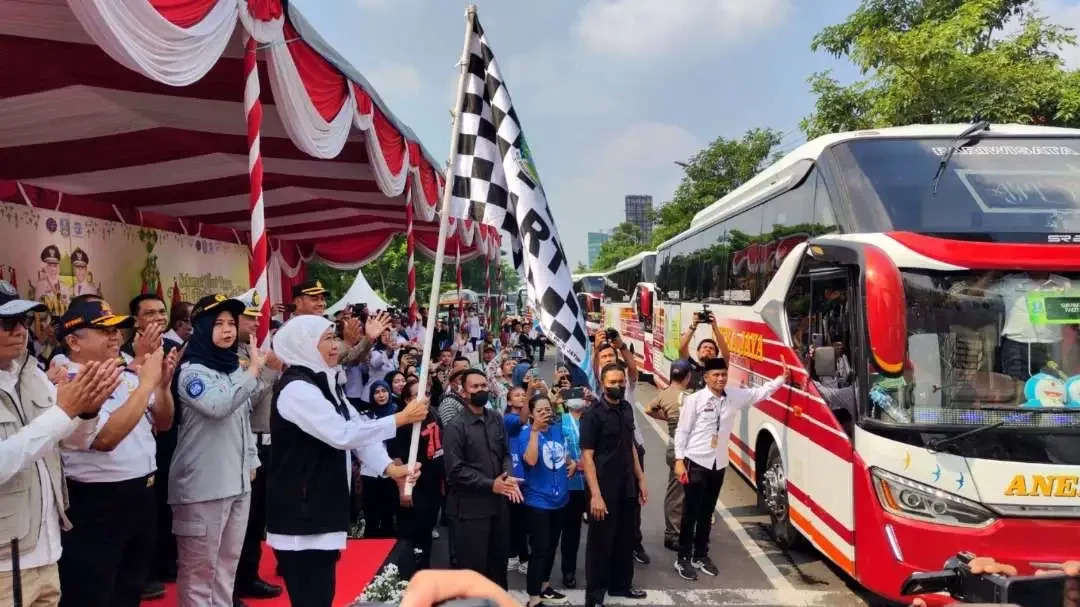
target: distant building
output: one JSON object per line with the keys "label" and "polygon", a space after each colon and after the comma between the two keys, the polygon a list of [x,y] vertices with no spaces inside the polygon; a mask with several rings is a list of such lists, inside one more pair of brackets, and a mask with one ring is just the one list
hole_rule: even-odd
{"label": "distant building", "polygon": [[590,267],[594,265],[598,257],[602,244],[606,242],[609,238],[609,234],[601,232],[588,232],[587,236],[588,240],[588,264]]}
{"label": "distant building", "polygon": [[625,198],[625,221],[638,226],[641,232],[644,244],[651,242],[652,236],[652,195],[627,195]]}

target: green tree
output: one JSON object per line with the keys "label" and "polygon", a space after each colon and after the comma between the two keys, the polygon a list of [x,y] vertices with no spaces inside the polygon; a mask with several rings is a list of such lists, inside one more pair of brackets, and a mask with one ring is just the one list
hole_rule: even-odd
{"label": "green tree", "polygon": [[[408,267],[407,246],[404,235],[397,235],[384,252],[362,268],[368,282],[390,305],[405,306],[408,300],[407,271]],[[355,270],[338,270],[317,262],[312,262],[307,265],[308,277],[322,281],[328,292],[327,299],[332,303],[341,298],[347,291],[355,277]],[[427,306],[434,269],[433,261],[418,253],[414,260],[416,276],[416,300],[420,306]],[[481,258],[463,263],[462,269],[462,286],[482,294],[486,292],[485,265]],[[505,293],[515,293],[521,284],[517,273],[503,255],[499,260],[502,265],[502,288]],[[456,290],[456,270],[453,256],[447,256],[443,269],[441,292],[451,292]],[[495,266],[493,261],[491,269],[493,294],[500,287],[494,282]]]}
{"label": "green tree", "polygon": [[646,245],[642,243],[642,232],[638,226],[629,222],[624,222],[616,226],[610,238],[601,245],[597,258],[592,268],[593,271],[602,271],[609,270],[622,260],[646,249]]}
{"label": "green tree", "polygon": [[656,246],[688,228],[694,215],[750,179],[778,157],[774,150],[781,143],[782,135],[778,131],[767,129],[749,129],[740,140],[718,137],[684,164],[685,174],[671,201],[661,206],[655,214],[656,225],[654,229],[652,247]]}
{"label": "green tree", "polygon": [[815,73],[808,81],[817,98],[815,111],[800,124],[808,139],[833,132],[919,123],[969,122],[979,120],[1080,127],[1080,77],[1076,71],[1065,70],[1058,51],[1076,41],[1070,29],[1049,23],[1034,10],[1034,0],[866,0],[842,23],[827,27],[815,37],[810,48],[850,59],[865,78],[844,86],[827,72]]}

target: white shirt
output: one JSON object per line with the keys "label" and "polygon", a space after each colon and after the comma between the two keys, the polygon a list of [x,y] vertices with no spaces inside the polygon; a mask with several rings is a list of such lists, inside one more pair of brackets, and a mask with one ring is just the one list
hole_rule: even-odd
{"label": "white shirt", "polygon": [[418,321],[411,326],[406,328],[406,332],[412,342],[423,343],[425,336],[425,330],[424,325]]}
{"label": "white shirt", "polygon": [[[94,430],[95,420],[71,419],[59,406],[52,406],[13,436],[0,441],[0,483],[6,483],[19,472],[33,464],[36,468],[42,498],[41,509],[42,526],[39,530],[35,548],[28,554],[20,556],[20,568],[25,570],[57,563],[62,553],[61,530],[48,471],[43,459],[49,450],[55,449],[59,441],[69,438],[79,441]],[[0,371],[0,387],[17,405],[21,405],[15,387],[18,379],[19,365],[13,362],[12,368]],[[13,571],[9,551],[0,551],[0,573]],[[56,398],[56,387],[43,376],[42,381],[47,383],[54,403]]]}
{"label": "white shirt", "polygon": [[[146,476],[156,471],[156,446],[150,409],[154,404],[154,394],[150,395],[148,407],[134,427],[116,446],[112,451],[98,451],[90,447],[113,413],[124,405],[132,394],[139,386],[138,376],[130,371],[123,371],[121,383],[101,408],[94,429],[79,441],[69,440],[65,442],[62,456],[66,477],[80,482],[93,483],[124,481]],[[77,371],[81,365],[68,360],[69,374]]]}
{"label": "white shirt", "polygon": [[184,345],[184,340],[177,334],[175,330],[171,329],[163,335],[163,339],[172,341],[176,344],[180,345]]}
{"label": "white shirt", "polygon": [[[1006,311],[1006,320],[1002,332],[1003,337],[1021,343],[1055,344],[1061,341],[1062,334],[1059,325],[1033,325],[1027,305],[1027,295],[1043,289],[1043,283],[1032,279],[1024,274],[1013,274],[1005,277],[994,291],[1003,298]],[[1070,281],[1061,276],[1051,274],[1045,288],[1057,290],[1070,288]]]}
{"label": "white shirt", "polygon": [[737,413],[772,395],[785,383],[782,376],[754,389],[726,388],[723,396],[717,396],[707,387],[688,396],[683,401],[675,434],[675,459],[688,459],[707,469],[722,469],[727,466],[729,437],[734,425]]}
{"label": "white shirt", "polygon": [[468,318],[468,325],[470,337],[476,339],[480,339],[482,335],[481,327],[478,316],[473,315]]}
{"label": "white shirt", "polygon": [[[372,420],[359,414],[350,404],[346,403],[350,416],[349,420],[345,420],[330,406],[312,406],[316,403],[325,403],[326,399],[317,386],[306,382],[291,382],[278,395],[278,413],[306,433],[337,449],[350,452],[361,464],[361,473],[365,476],[380,477],[392,462],[382,442],[396,436],[397,428],[393,416]],[[267,534],[267,543],[274,549],[290,551],[313,550],[342,550],[346,548],[347,532],[342,531],[319,534],[303,535]],[[345,457],[347,485],[352,495],[351,458]]]}

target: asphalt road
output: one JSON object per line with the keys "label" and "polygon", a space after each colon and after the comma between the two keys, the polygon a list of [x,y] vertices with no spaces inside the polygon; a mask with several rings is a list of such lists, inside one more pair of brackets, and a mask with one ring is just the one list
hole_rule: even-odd
{"label": "asphalt road", "polygon": [[[646,441],[645,467],[650,499],[643,511],[644,546],[652,561],[649,565],[635,564],[634,585],[648,591],[648,599],[636,600],[608,597],[606,604],[626,605],[768,606],[773,607],[816,606],[844,607],[869,605],[863,593],[813,550],[783,552],[772,543],[767,530],[767,517],[757,510],[755,492],[743,478],[730,469],[726,478],[712,531],[710,555],[721,573],[715,577],[700,575],[696,582],[683,581],[674,571],[675,553],[663,547],[663,500],[668,474],[665,460],[666,426],[643,415],[643,407],[657,393],[650,385],[637,387],[637,418]],[[572,605],[584,605],[586,525],[584,526],[578,565],[578,590],[562,590],[559,557],[553,569],[552,582],[556,588],[566,593]],[[510,587],[522,604],[526,603],[524,574],[511,572]],[[549,348],[549,358],[541,367],[545,379],[553,374],[553,351]],[[438,545],[435,555],[435,566],[445,566],[445,546]]]}

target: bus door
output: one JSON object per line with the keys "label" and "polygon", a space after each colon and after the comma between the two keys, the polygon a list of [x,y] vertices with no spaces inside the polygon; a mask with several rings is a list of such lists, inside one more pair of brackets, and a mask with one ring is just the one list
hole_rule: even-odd
{"label": "bus door", "polygon": [[636,287],[631,300],[631,304],[644,333],[652,333],[653,300],[651,288],[645,284],[639,283]]}
{"label": "bus door", "polygon": [[805,372],[793,374],[794,389],[778,393],[777,398],[787,399],[789,430],[786,455],[789,508],[792,524],[840,566],[849,567],[854,558],[853,537],[854,504],[852,499],[853,463],[852,432],[858,409],[858,385],[855,361],[864,360],[858,330],[858,271],[856,266],[812,259],[806,257],[789,291],[785,304],[791,344]]}

